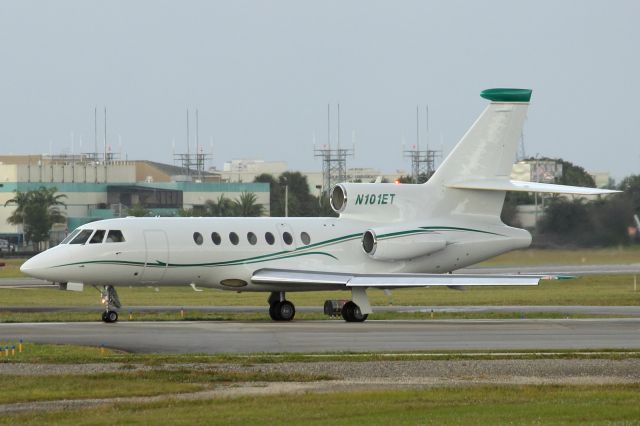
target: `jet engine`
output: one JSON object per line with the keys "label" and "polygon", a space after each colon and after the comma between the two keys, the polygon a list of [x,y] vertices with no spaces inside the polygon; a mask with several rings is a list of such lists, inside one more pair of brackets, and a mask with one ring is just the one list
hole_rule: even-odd
{"label": "jet engine", "polygon": [[418,229],[379,228],[381,229],[370,229],[364,232],[362,239],[362,247],[365,253],[374,259],[384,261],[392,261],[407,260],[431,254],[446,248],[446,241],[442,235],[430,232],[422,232]]}

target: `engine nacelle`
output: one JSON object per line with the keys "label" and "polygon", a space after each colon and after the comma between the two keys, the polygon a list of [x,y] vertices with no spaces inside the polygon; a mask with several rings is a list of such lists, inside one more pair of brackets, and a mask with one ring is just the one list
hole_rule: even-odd
{"label": "engine nacelle", "polygon": [[407,260],[427,255],[441,250],[446,247],[446,241],[442,235],[429,232],[421,232],[416,229],[399,229],[395,227],[391,228],[369,229],[363,234],[362,241],[362,245],[364,252],[372,258],[377,260],[390,261]]}

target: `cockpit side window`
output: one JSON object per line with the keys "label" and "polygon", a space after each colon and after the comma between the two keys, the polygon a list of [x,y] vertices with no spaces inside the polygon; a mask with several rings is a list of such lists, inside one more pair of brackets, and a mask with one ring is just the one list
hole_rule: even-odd
{"label": "cockpit side window", "polygon": [[68,236],[63,239],[60,244],[66,244],[70,242],[81,230],[79,229],[75,229],[75,230],[71,232]]}
{"label": "cockpit side window", "polygon": [[89,245],[90,244],[102,243],[105,234],[105,230],[97,230],[93,235],[89,241]]}
{"label": "cockpit side window", "polygon": [[105,241],[106,243],[117,242],[124,242],[125,240],[123,235],[121,231],[119,230],[109,230],[107,237]]}
{"label": "cockpit side window", "polygon": [[93,230],[89,229],[82,229],[77,235],[70,243],[71,244],[84,244],[89,238],[93,232]]}

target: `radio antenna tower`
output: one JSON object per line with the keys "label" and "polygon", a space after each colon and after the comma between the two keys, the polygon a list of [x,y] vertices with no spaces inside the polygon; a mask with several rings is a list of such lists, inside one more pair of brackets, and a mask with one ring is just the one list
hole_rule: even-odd
{"label": "radio antenna tower", "polygon": [[347,180],[347,157],[354,157],[354,148],[348,149],[342,148],[340,144],[340,106],[338,103],[337,108],[337,148],[332,148],[331,143],[331,112],[330,105],[327,106],[327,124],[328,136],[327,145],[319,149],[314,147],[314,156],[322,158],[322,168],[323,180],[322,191],[328,193],[334,185]]}
{"label": "radio antenna tower", "polygon": [[413,183],[421,183],[429,179],[435,171],[435,163],[437,159],[442,157],[442,151],[438,150],[430,150],[428,146],[429,138],[429,111],[427,105],[425,109],[426,121],[426,128],[427,150],[420,150],[420,108],[418,104],[416,108],[416,145],[414,145],[413,149],[403,151],[404,157],[410,159],[411,163],[411,174]]}

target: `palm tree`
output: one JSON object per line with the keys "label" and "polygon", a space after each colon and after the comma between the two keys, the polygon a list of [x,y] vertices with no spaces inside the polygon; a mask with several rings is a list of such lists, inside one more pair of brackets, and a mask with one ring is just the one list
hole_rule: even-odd
{"label": "palm tree", "polygon": [[242,192],[239,197],[239,198],[233,201],[236,210],[237,216],[248,217],[254,217],[261,216],[263,212],[263,205],[257,203],[257,198],[256,194],[249,192]]}
{"label": "palm tree", "polygon": [[225,194],[221,194],[216,201],[210,200],[205,201],[205,215],[208,216],[222,217],[235,216],[235,209],[234,202],[225,196]]}
{"label": "palm tree", "polygon": [[54,223],[61,223],[66,220],[65,216],[60,210],[60,206],[67,206],[62,200],[67,195],[61,194],[56,195],[57,187],[46,188],[41,186],[39,189],[26,192],[22,192],[16,191],[16,196],[5,203],[5,206],[12,204],[16,204],[16,210],[8,217],[7,222],[13,225],[22,225],[26,240],[39,244],[49,239],[49,231]]}
{"label": "palm tree", "polygon": [[16,205],[16,208],[11,215],[7,218],[7,222],[12,225],[22,225],[24,222],[24,215],[25,209],[29,202],[30,198],[29,192],[22,192],[16,191],[16,196],[13,198],[5,202],[4,206],[6,207],[9,205]]}

